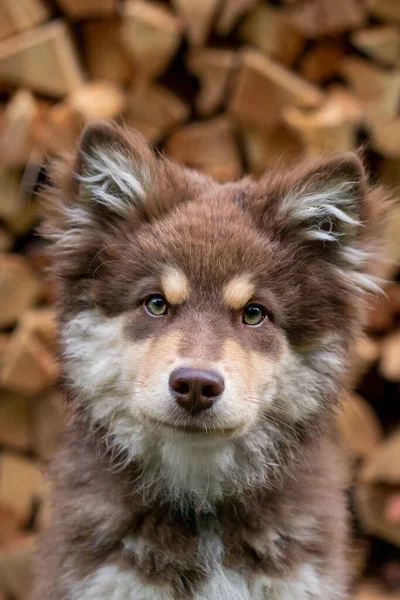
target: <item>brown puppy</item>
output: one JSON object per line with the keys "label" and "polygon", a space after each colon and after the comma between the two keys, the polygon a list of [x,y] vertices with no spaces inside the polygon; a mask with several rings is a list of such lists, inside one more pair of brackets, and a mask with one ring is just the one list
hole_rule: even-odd
{"label": "brown puppy", "polygon": [[375,207],[383,200],[380,190],[368,191],[362,164],[353,153],[304,164],[293,170],[266,175],[258,182],[248,179],[224,185],[153,154],[141,138],[104,122],[87,127],[73,164],[65,164],[55,177],[45,228],[61,284],[60,319],[63,370],[74,414],[53,467],[54,519],[42,545],[42,565],[36,592],[36,600],[333,600],[347,597],[345,472],[334,436],[334,412],[344,385],[349,349],[362,324],[365,292],[376,287],[368,273],[375,248]]}

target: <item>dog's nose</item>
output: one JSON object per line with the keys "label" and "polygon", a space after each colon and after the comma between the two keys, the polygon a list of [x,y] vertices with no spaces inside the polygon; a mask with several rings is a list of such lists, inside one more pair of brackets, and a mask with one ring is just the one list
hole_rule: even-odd
{"label": "dog's nose", "polygon": [[223,377],[215,371],[183,367],[175,370],[170,374],[169,385],[173,395],[178,403],[188,411],[194,414],[210,408],[217,398],[223,393],[225,385]]}

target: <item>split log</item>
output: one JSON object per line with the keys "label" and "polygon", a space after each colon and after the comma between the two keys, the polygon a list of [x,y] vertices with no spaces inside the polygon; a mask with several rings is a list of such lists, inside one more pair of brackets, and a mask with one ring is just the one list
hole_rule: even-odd
{"label": "split log", "polygon": [[84,120],[80,114],[64,103],[57,103],[44,112],[33,124],[33,135],[36,145],[45,152],[51,154],[56,154],[67,151],[71,152],[75,147],[84,124]]}
{"label": "split log", "polygon": [[1,135],[0,138],[0,164],[7,167],[22,167],[28,161],[32,151],[33,145],[33,127],[34,121],[38,118],[39,110],[38,102],[28,90],[19,90],[14,95],[6,106],[0,126]]}
{"label": "split log", "polygon": [[357,141],[357,131],[362,119],[361,106],[352,95],[342,88],[336,87],[328,93],[325,101],[319,108],[309,111],[294,107],[289,107],[284,110],[284,117],[286,122],[298,135],[304,146],[304,150],[307,155],[319,155],[327,152],[346,151],[355,149]]}
{"label": "split log", "polygon": [[49,394],[34,404],[32,414],[32,444],[35,451],[42,460],[49,460],[56,449],[62,429],[63,429],[65,416],[62,406],[62,400],[59,392],[50,392]]}
{"label": "split log", "polygon": [[241,174],[241,163],[232,128],[231,122],[225,117],[218,117],[211,120],[189,124],[175,131],[166,141],[165,149],[172,157],[191,167],[200,169],[220,181],[225,181],[238,178]]}
{"label": "split log", "polygon": [[114,19],[108,19],[88,21],[83,24],[84,61],[89,75],[91,79],[103,79],[118,84],[127,83],[133,78],[133,67],[129,60],[128,54],[120,38],[121,19]]}
{"label": "split log", "polygon": [[[4,228],[0,227],[0,254],[6,252],[10,251],[12,248],[14,243],[14,239],[11,233],[5,230]],[[0,177],[1,179],[1,175],[0,173]]]}
{"label": "split log", "polygon": [[349,370],[349,385],[352,389],[356,388],[362,378],[373,365],[378,361],[380,354],[380,342],[372,337],[366,336],[358,338],[357,342],[352,350],[350,361],[351,368]]}
{"label": "split log", "polygon": [[34,396],[47,390],[57,383],[59,378],[59,368],[54,355],[36,334],[19,327],[13,334],[7,348],[7,359],[3,361],[2,367],[0,371],[0,385],[7,390],[18,392],[28,395]]}
{"label": "split log", "polygon": [[374,452],[383,436],[383,430],[373,409],[364,398],[357,394],[353,393],[345,396],[338,412],[338,421],[342,444],[349,455],[355,459],[366,459]]}
{"label": "split log", "polygon": [[40,296],[41,290],[40,282],[37,277],[29,267],[24,259],[16,255],[0,255],[0,327],[4,328],[15,324],[27,309],[33,306]]}
{"label": "split log", "polygon": [[195,46],[200,46],[204,44],[208,38],[210,33],[213,21],[221,0],[172,0],[172,4],[179,16],[181,17],[185,27],[186,33],[189,43]]}
{"label": "split log", "polygon": [[344,44],[339,41],[327,39],[319,42],[309,50],[306,53],[302,59],[299,66],[299,71],[302,76],[313,83],[318,84],[323,83],[338,74],[340,70],[340,66],[346,53],[346,48]]}
{"label": "split log", "polygon": [[[0,393],[0,444],[16,450],[26,451],[32,448],[33,437],[32,434],[32,414],[30,401],[26,398],[3,390]],[[6,355],[5,360],[8,360]]]}
{"label": "split log", "polygon": [[400,23],[400,5],[398,0],[367,0],[367,6],[368,10],[373,17],[380,19],[384,21]]}
{"label": "split log", "polygon": [[[394,492],[394,488],[381,483],[372,484],[362,483],[357,487],[356,495],[358,514],[361,524],[365,532],[380,538],[395,545],[400,546],[400,523],[395,523],[389,519],[386,510],[387,504],[390,500]],[[398,456],[394,459],[398,461]]]}
{"label": "split log", "polygon": [[354,46],[371,57],[385,64],[395,66],[399,64],[400,60],[400,32],[396,26],[390,25],[383,25],[363,30],[355,31],[351,36],[351,41]]}
{"label": "split log", "polygon": [[19,536],[20,532],[20,524],[17,515],[13,512],[11,508],[4,506],[0,506],[0,548],[8,545],[12,542]]}
{"label": "split log", "polygon": [[39,501],[43,487],[43,478],[38,463],[31,459],[26,458],[10,452],[4,452],[0,454],[0,505],[11,509],[17,517],[20,524],[24,525],[28,523],[31,516],[35,501]]}
{"label": "split log", "polygon": [[58,0],[61,8],[71,19],[83,19],[91,17],[108,17],[116,14],[117,4],[117,0]]}
{"label": "split log", "polygon": [[353,597],[353,600],[400,600],[400,593],[388,589],[380,583],[376,581],[367,580],[359,586]]}
{"label": "split log", "polygon": [[137,81],[145,81],[156,77],[165,72],[177,50],[181,39],[181,23],[179,19],[163,6],[140,0],[130,0],[123,5],[122,41],[133,62]]}
{"label": "split log", "polygon": [[270,131],[265,131],[251,125],[243,125],[240,129],[241,139],[247,167],[250,172],[256,175],[261,175],[268,168],[281,164],[281,165],[290,164],[295,160],[301,158],[302,148],[297,138],[285,125],[281,125]]}
{"label": "split log", "polygon": [[239,29],[240,37],[249,44],[255,46],[268,54],[281,63],[288,66],[293,64],[301,52],[305,43],[304,39],[289,23],[284,10],[263,3],[256,6],[246,17]]}
{"label": "split log", "polygon": [[83,85],[83,76],[74,46],[68,30],[64,22],[57,20],[19,34],[0,43],[0,80],[9,83],[18,85],[50,96],[59,97]]}
{"label": "split log", "polygon": [[386,157],[390,158],[399,159],[400,157],[400,118],[392,120],[384,120],[380,119],[370,119],[371,145],[377,152]]}
{"label": "split log", "polygon": [[292,24],[304,37],[313,39],[328,35],[332,35],[358,28],[364,25],[366,20],[365,10],[361,2],[357,0],[336,0],[336,3],[329,0],[304,0],[306,1],[293,5],[288,12]]}
{"label": "split log", "polygon": [[19,320],[20,326],[23,330],[30,334],[34,334],[49,350],[55,353],[58,349],[58,334],[55,309],[52,307],[46,307],[26,311]]}
{"label": "split log", "polygon": [[229,104],[229,112],[243,123],[254,125],[267,130],[273,130],[281,121],[283,108],[288,105],[295,105],[308,108],[316,107],[322,102],[324,95],[320,90],[272,60],[260,52],[248,49],[243,51],[241,64],[235,80]]}
{"label": "split log", "polygon": [[216,30],[219,35],[225,36],[230,33],[240,19],[244,15],[257,5],[258,0],[223,0],[222,6],[220,8],[219,17],[216,26]]}
{"label": "split log", "polygon": [[5,547],[0,549],[0,587],[9,595],[18,600],[26,600],[31,592],[34,574],[34,566],[33,561],[35,549],[35,537],[29,534],[21,535]]}
{"label": "split log", "polygon": [[166,135],[178,125],[184,123],[189,116],[190,111],[189,106],[167,88],[158,84],[151,84],[142,89],[138,89],[134,88],[128,97],[127,102],[127,109],[124,115],[126,124],[136,129],[149,140],[154,143],[158,142]]}
{"label": "split log", "polygon": [[400,92],[400,70],[390,71],[385,71],[358,57],[349,56],[343,60],[342,67],[342,74],[346,78],[358,99],[361,101],[368,121],[376,122],[381,121],[389,121],[394,119],[398,112],[398,100]]}
{"label": "split log", "polygon": [[226,97],[228,90],[228,86],[230,82],[236,62],[236,55],[233,51],[208,48],[193,49],[188,56],[186,62],[188,68],[200,81],[200,90],[195,100],[196,108],[202,116],[208,116],[219,109]]}
{"label": "split log", "polygon": [[400,429],[384,440],[365,466],[361,474],[362,481],[370,483],[380,482],[389,485],[400,486],[400,462],[398,458],[400,455]]}
{"label": "split log", "polygon": [[84,121],[105,118],[115,118],[123,112],[126,102],[126,96],[121,87],[116,84],[103,80],[94,80],[77,89],[68,96],[65,101],[68,106],[82,117]]}
{"label": "split log", "polygon": [[49,16],[49,11],[47,5],[41,0],[19,0],[18,2],[6,1],[0,3],[0,39],[8,37],[25,30],[34,27],[47,20]]}
{"label": "split log", "polygon": [[382,376],[389,381],[400,382],[400,330],[398,330],[385,337],[386,338],[382,341],[381,350],[381,358],[379,366],[379,371]]}
{"label": "split log", "polygon": [[22,196],[20,193],[21,175],[17,170],[10,170],[0,169],[0,218],[6,222],[15,219],[20,214],[23,207]]}

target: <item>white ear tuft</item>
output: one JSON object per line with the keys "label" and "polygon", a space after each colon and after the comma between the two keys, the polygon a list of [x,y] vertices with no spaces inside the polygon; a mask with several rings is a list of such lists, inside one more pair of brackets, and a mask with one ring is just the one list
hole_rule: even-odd
{"label": "white ear tuft", "polygon": [[151,184],[151,166],[153,158],[148,147],[142,139],[138,136],[133,140],[120,128],[105,122],[90,124],[85,130],[82,137],[78,154],[78,171],[76,177],[79,182],[79,197],[83,203],[89,206],[99,204],[107,208],[112,212],[124,217],[133,209],[144,203]]}
{"label": "white ear tuft", "polygon": [[371,292],[379,292],[379,281],[368,274],[374,255],[373,249],[365,239],[365,225],[368,220],[368,191],[365,173],[361,162],[356,155],[350,153],[334,157],[318,165],[312,170],[303,174],[298,183],[294,185],[290,191],[285,194],[278,204],[278,218],[285,231],[305,244],[320,244],[320,250],[335,267],[344,279],[356,289]]}

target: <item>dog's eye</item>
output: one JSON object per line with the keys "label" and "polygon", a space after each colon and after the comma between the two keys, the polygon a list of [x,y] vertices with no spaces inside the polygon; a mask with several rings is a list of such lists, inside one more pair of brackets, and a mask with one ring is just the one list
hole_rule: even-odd
{"label": "dog's eye", "polygon": [[146,298],[144,304],[145,308],[148,313],[152,316],[159,317],[163,316],[167,313],[168,305],[166,299],[161,295],[153,295]]}
{"label": "dog's eye", "polygon": [[265,308],[257,304],[248,304],[243,311],[243,323],[249,326],[255,326],[260,325],[264,321],[266,314]]}

